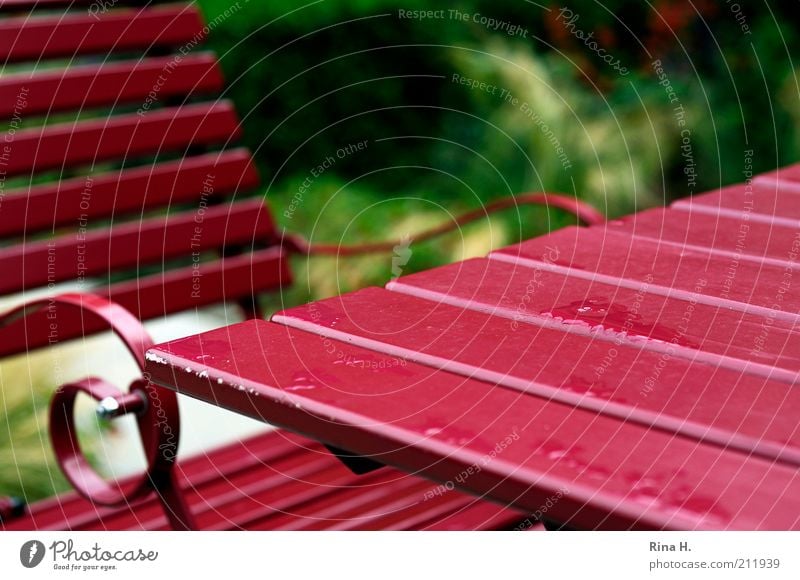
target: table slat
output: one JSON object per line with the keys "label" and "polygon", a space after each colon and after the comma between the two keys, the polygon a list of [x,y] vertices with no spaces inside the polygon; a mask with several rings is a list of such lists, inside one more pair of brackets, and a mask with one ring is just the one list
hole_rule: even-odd
{"label": "table slat", "polygon": [[475,259],[399,278],[386,285],[392,290],[509,319],[513,326],[525,323],[587,336],[619,345],[626,345],[676,357],[699,361],[729,369],[792,383],[797,381],[800,370],[800,334],[796,331],[800,322],[769,318],[648,292],[652,284],[645,281],[635,289],[532,267],[494,260]]}
{"label": "table slat", "polygon": [[630,345],[617,345],[589,337],[526,324],[515,326],[507,319],[374,288],[287,310],[273,317],[274,321],[316,334],[483,381],[547,399],[556,400],[603,415],[656,428],[800,466],[800,437],[796,419],[800,414],[800,391],[796,386],[649,351]]}
{"label": "table slat", "polygon": [[[740,260],[758,263],[767,263],[781,267],[792,261],[791,255],[800,252],[800,219],[793,228],[776,223],[752,221],[749,213],[743,213],[741,217],[737,218],[693,212],[683,212],[658,208],[609,222],[608,227],[610,231],[626,233],[633,236],[659,240],[661,244],[684,248],[715,251],[732,268],[736,268]],[[800,195],[795,206],[800,210]]]}
{"label": "table slat", "polygon": [[[783,266],[739,261],[733,270],[732,260],[721,257],[713,252],[690,248],[681,248],[641,238],[632,239],[629,235],[602,228],[578,228],[572,227],[493,252],[491,258],[527,266],[532,266],[581,278],[614,284],[623,287],[637,289],[647,280],[651,280],[649,292],[706,304],[793,322],[797,321],[800,308],[800,293],[791,291],[792,280],[800,277],[796,255]],[[548,260],[555,253],[556,259]]]}
{"label": "table slat", "polygon": [[[800,526],[800,481],[794,468],[637,425],[507,389],[487,389],[485,383],[410,362],[405,364],[383,354],[257,319],[161,345],[148,352],[147,372],[156,383],[250,416],[296,430],[333,445],[441,481],[455,481],[460,488],[480,494],[490,492],[495,499],[534,512],[555,494],[561,494],[549,512],[555,520],[589,528],[699,528],[786,529]],[[397,365],[387,373],[385,365]]]}
{"label": "table slat", "polygon": [[769,224],[777,224],[797,228],[800,217],[800,184],[794,183],[772,182],[758,180],[748,186],[740,185],[727,187],[720,190],[676,201],[670,207],[677,211],[688,211],[708,214],[714,216],[723,216],[741,220],[742,214],[748,214],[751,221]]}

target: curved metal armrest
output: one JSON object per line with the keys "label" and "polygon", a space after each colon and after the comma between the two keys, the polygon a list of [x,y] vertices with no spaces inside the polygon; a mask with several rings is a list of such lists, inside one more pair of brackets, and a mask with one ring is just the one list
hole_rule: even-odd
{"label": "curved metal armrest", "polygon": [[52,297],[39,299],[20,305],[0,315],[0,330],[23,318],[36,312],[43,311],[47,313],[49,318],[57,321],[57,313],[60,308],[77,309],[82,313],[104,321],[109,327],[120,339],[135,359],[140,369],[144,371],[144,354],[154,343],[139,320],[125,308],[105,298],[93,294],[65,293]]}
{"label": "curved metal armrest", "polygon": [[[413,237],[414,241],[421,242],[437,237],[494,213],[507,209],[524,205],[537,205],[549,207],[556,207],[574,215],[585,225],[594,225],[604,223],[606,218],[591,205],[575,198],[561,194],[539,192],[522,194],[493,201],[478,209],[470,211],[456,217],[453,221],[420,233]],[[404,242],[400,240],[349,245],[313,243],[294,233],[285,238],[284,245],[288,250],[298,254],[313,255],[326,255],[349,256],[394,251],[397,246]]]}
{"label": "curved metal armrest", "polygon": [[[177,397],[173,391],[155,388],[144,376],[131,382],[128,393],[124,393],[103,379],[92,377],[60,386],[56,391],[51,402],[50,415],[50,436],[57,461],[69,481],[80,494],[96,504],[108,506],[128,505],[152,492],[157,494],[174,529],[194,529],[192,517],[176,483],[173,469],[180,435],[180,426]],[[130,413],[135,414],[148,465],[144,473],[123,485],[118,482],[107,482],[96,473],[81,451],[73,418],[75,398],[81,393],[91,396],[99,403],[98,415],[105,418],[113,418]],[[84,316],[98,318],[105,322],[120,339],[136,361],[144,374],[145,352],[153,345],[153,341],[139,320],[120,305],[96,295],[69,293],[27,303],[0,315],[0,330],[19,319],[35,312],[46,310],[50,319],[57,320],[57,313],[60,308],[77,309]]]}

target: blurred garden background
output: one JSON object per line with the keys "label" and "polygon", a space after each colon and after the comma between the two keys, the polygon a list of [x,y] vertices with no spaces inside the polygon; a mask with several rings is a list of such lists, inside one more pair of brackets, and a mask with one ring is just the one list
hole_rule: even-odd
{"label": "blurred garden background", "polygon": [[[408,236],[491,199],[525,191],[546,190],[576,195],[614,217],[746,178],[748,170],[763,171],[798,160],[798,87],[793,60],[800,38],[794,3],[580,0],[563,3],[473,0],[447,4],[418,0],[372,0],[234,3],[227,0],[198,0],[213,28],[209,44],[221,57],[231,97],[244,117],[245,141],[256,153],[268,198],[282,225],[320,241],[346,241]],[[407,270],[416,270],[471,255],[564,225],[566,218],[557,212],[525,209],[506,213],[441,240],[413,246]],[[391,274],[391,259],[314,260],[289,302],[322,297],[368,284],[383,284]],[[339,148],[365,141],[364,150],[338,158]],[[312,172],[329,157],[336,161],[315,177]],[[486,82],[486,89],[452,80]]]}
{"label": "blurred garden background", "polygon": [[[197,0],[209,23],[208,47],[218,53],[229,85],[224,96],[233,100],[243,119],[244,143],[255,152],[264,185],[262,191],[281,226],[319,242],[409,239],[409,250],[403,257],[402,272],[409,273],[488,251],[574,222],[556,209],[522,208],[488,218],[436,241],[414,244],[414,234],[497,198],[529,191],[561,192],[587,201],[611,217],[667,203],[677,198],[747,179],[748,175],[800,160],[799,93],[795,61],[800,40],[796,3],[756,1],[572,0],[568,3],[473,0],[449,3],[414,0],[320,0],[316,2]],[[24,493],[29,501],[66,487],[52,464],[43,432],[51,387],[44,378],[30,376],[30,364],[24,372],[35,390],[4,393],[8,429],[0,429],[0,464],[18,468],[1,470],[3,494]],[[296,285],[280,294],[264,298],[267,312],[369,285],[384,285],[394,273],[391,254],[371,257],[295,259]],[[6,363],[1,369],[6,380],[18,373]]]}

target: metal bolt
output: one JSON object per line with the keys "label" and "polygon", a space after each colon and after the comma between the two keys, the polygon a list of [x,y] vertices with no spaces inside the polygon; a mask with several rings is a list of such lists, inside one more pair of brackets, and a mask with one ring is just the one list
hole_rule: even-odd
{"label": "metal bolt", "polygon": [[117,396],[110,396],[105,398],[100,401],[96,409],[97,416],[102,419],[112,419],[128,413],[139,414],[143,413],[146,409],[147,403],[146,399],[142,392],[135,391],[130,393],[121,394]]}
{"label": "metal bolt", "polygon": [[100,401],[96,409],[97,416],[101,419],[112,419],[122,414],[123,412],[116,398],[112,397],[107,397]]}

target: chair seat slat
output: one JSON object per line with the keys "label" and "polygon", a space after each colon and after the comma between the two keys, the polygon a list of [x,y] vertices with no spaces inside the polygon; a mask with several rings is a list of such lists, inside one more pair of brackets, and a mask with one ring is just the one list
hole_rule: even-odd
{"label": "chair seat slat", "polygon": [[[315,442],[284,431],[272,430],[229,445],[182,460],[178,466],[187,495],[206,529],[284,529],[289,523],[328,528],[341,523],[326,511],[331,505],[346,504],[355,529],[367,529],[378,518],[368,509],[376,507],[368,499],[377,494],[390,497],[401,504],[401,509],[386,515],[396,526],[405,525],[404,529],[448,528],[463,529],[502,529],[512,527],[524,517],[519,513],[452,490],[422,504],[426,491],[434,489],[436,485],[387,468],[366,476],[358,476],[348,472],[338,460]],[[151,497],[121,508],[96,508],[75,493],[70,493],[32,505],[28,515],[8,522],[2,530],[49,530],[166,529],[166,521],[156,499]],[[267,516],[253,520],[253,513],[268,512]]]}
{"label": "chair seat slat", "polygon": [[[459,486],[476,494],[490,493],[494,499],[533,512],[561,488],[569,490],[547,514],[554,520],[585,528],[744,529],[781,529],[797,527],[798,483],[794,467],[592,412],[538,396],[529,396],[482,381],[410,362],[390,374],[380,367],[400,359],[341,340],[325,340],[316,334],[257,319],[158,345],[148,352],[146,369],[152,381],[236,412],[293,429],[331,444],[440,481],[448,481],[493,452],[498,442],[517,436],[491,464],[492,477],[467,477]],[[321,306],[317,313],[321,319],[337,316]],[[634,484],[646,476],[648,480],[647,494]],[[303,390],[297,390],[299,370],[303,371]],[[457,425],[444,417],[459,417]],[[431,456],[447,458],[431,461]]]}
{"label": "chair seat slat", "polygon": [[[721,257],[713,251],[665,244],[639,237],[634,244],[627,235],[602,228],[576,228],[572,227],[493,252],[489,257],[521,266],[564,273],[571,276],[616,285],[636,291],[648,282],[648,292],[682,299],[697,303],[793,322],[800,320],[800,296],[782,290],[786,271],[790,272],[798,267],[796,262],[787,261],[785,265],[741,260],[736,267],[736,280],[748,280],[747,284],[731,283],[730,272],[731,257]],[[783,302],[783,310],[777,311],[772,308],[778,299]],[[546,257],[557,253],[558,259],[548,261]],[[787,257],[792,248],[786,248]]]}

